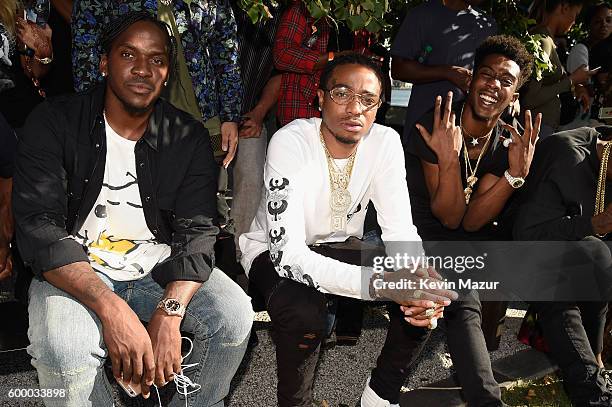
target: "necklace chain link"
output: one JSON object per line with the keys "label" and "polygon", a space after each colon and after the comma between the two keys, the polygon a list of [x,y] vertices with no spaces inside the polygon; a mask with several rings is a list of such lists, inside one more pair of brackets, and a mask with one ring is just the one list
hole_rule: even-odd
{"label": "necklace chain link", "polygon": [[352,201],[352,198],[348,189],[356,155],[356,148],[351,154],[345,167],[341,169],[337,166],[326,145],[322,132],[322,128],[320,128],[320,140],[324,149],[328,165],[328,169],[331,193],[330,200],[330,208],[332,213],[331,222],[331,227],[334,232],[340,231],[344,231],[346,226],[346,217]]}

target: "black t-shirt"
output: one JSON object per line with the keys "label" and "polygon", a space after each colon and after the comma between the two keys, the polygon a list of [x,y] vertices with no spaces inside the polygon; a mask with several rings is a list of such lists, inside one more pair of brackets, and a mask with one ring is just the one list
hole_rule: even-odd
{"label": "black t-shirt", "polygon": [[14,130],[9,125],[2,114],[0,112],[0,178],[11,178],[13,174],[14,163],[16,152],[17,139]]}
{"label": "black t-shirt", "polygon": [[[491,239],[498,240],[505,240],[506,235],[501,226],[501,222],[491,223],[475,232],[467,232],[461,226],[454,230],[446,228],[433,214],[431,210],[430,197],[426,184],[421,161],[437,164],[437,158],[434,152],[427,146],[418,129],[414,127],[411,131],[405,149],[407,180],[410,195],[413,220],[422,239],[428,241],[470,240],[474,241]],[[500,139],[502,129],[499,123],[493,131],[492,138],[486,151],[482,157],[476,173],[480,181],[485,174],[489,173],[502,178],[509,167],[508,158],[508,149],[504,147]],[[433,128],[433,119],[434,111],[432,110],[417,121],[431,132]],[[467,187],[464,155],[462,152],[459,157],[463,188]],[[460,116],[462,103],[453,104],[453,109],[458,119]],[[478,181],[472,193],[472,198],[480,185]],[[470,160],[473,169],[478,160]],[[502,218],[501,214],[498,218]]]}

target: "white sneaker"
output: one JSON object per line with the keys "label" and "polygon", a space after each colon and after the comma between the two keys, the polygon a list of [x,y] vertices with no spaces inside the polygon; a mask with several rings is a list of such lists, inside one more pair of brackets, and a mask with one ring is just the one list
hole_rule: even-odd
{"label": "white sneaker", "polygon": [[392,404],[388,401],[379,397],[373,389],[369,386],[370,378],[367,379],[366,386],[361,396],[361,400],[360,407],[400,407],[399,404]]}

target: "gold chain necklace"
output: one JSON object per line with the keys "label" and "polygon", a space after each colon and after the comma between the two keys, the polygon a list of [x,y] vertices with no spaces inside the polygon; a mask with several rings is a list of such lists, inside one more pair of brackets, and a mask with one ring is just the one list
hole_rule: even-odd
{"label": "gold chain necklace", "polygon": [[[465,165],[465,170],[467,186],[464,190],[466,205],[468,205],[475,185],[479,178],[475,176],[481,160],[488,147],[494,128],[486,135],[479,138],[487,138],[486,139],[485,144],[481,150],[474,168],[472,168],[466,143],[464,139],[463,146],[463,150]],[[460,127],[462,131],[465,131],[462,121],[463,110],[465,103],[462,106],[460,114]],[[475,138],[466,131],[466,132],[472,139],[471,145],[476,146],[478,143],[478,138]]]}
{"label": "gold chain necklace", "polygon": [[[594,214],[595,216],[601,214],[605,209],[605,194],[608,162],[610,154],[612,147],[612,141],[605,144],[602,155],[596,193],[596,198]],[[596,236],[604,238],[605,234]]]}
{"label": "gold chain necklace", "polygon": [[463,144],[463,150],[465,165],[465,170],[467,186],[464,190],[466,205],[468,205],[475,185],[479,178],[475,176],[480,163],[481,159],[488,147],[491,138],[491,134],[490,132],[485,143],[479,154],[477,161],[473,169],[472,167],[467,148],[465,141]]}
{"label": "gold chain necklace", "polygon": [[348,158],[346,166],[342,169],[337,166],[327,147],[322,134],[322,130],[320,127],[320,139],[326,155],[327,160],[331,194],[330,199],[330,208],[332,213],[331,220],[331,227],[334,232],[340,231],[344,231],[346,226],[346,217],[352,201],[352,198],[348,189],[356,154],[357,149],[355,149]]}

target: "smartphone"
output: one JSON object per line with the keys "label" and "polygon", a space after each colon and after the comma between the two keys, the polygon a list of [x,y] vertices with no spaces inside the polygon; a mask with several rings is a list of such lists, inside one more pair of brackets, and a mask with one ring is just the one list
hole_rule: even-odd
{"label": "smartphone", "polygon": [[132,397],[136,397],[141,394],[141,384],[139,383],[135,384],[130,381],[127,382],[121,379],[119,379],[115,378],[115,379],[121,388],[126,392],[128,396]]}

